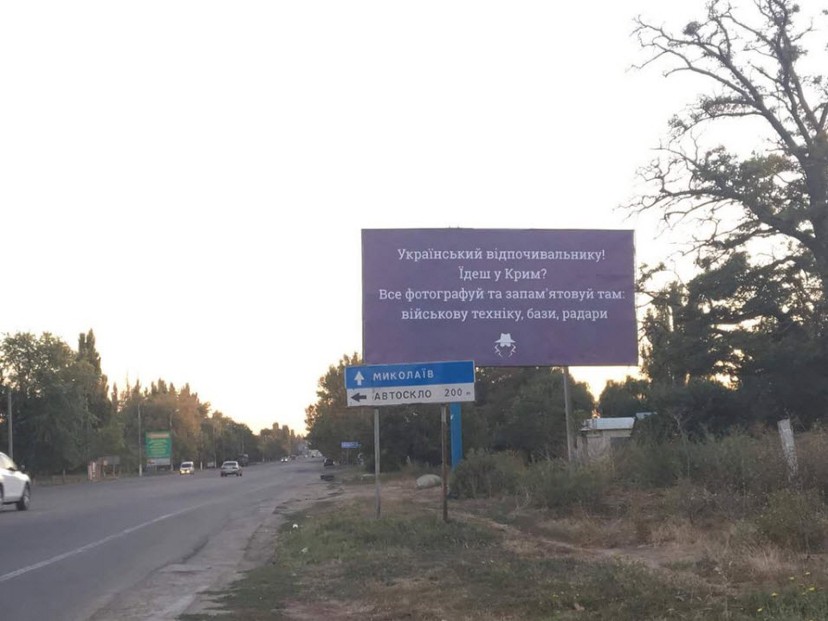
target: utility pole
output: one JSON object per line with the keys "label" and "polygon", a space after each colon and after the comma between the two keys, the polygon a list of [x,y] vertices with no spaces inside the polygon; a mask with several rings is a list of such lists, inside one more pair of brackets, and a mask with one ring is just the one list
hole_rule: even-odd
{"label": "utility pole", "polygon": [[142,477],[142,462],[141,423],[141,407],[139,403],[138,408],[138,473],[139,477]]}
{"label": "utility pole", "polygon": [[[173,410],[170,410],[169,417],[170,444],[170,470],[172,473],[174,467],[173,452]],[[176,413],[177,413],[177,408],[175,409]]]}
{"label": "utility pole", "polygon": [[11,387],[9,385],[7,395],[7,407],[8,429],[8,457],[13,460],[13,425],[12,402]]}

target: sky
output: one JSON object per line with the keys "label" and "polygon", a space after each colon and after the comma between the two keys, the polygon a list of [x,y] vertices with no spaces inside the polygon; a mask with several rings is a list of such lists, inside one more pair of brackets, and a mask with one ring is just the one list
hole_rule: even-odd
{"label": "sky", "polygon": [[[304,433],[305,408],[316,401],[317,381],[345,355],[361,351],[361,230],[374,228],[635,229],[637,262],[657,262],[675,250],[673,238],[650,219],[632,217],[617,207],[636,193],[636,170],[648,162],[667,129],[667,120],[691,99],[694,85],[663,78],[659,69],[631,70],[645,58],[631,35],[636,14],[679,27],[702,10],[702,0],[566,3],[543,1],[350,1],[256,2],[172,1],[10,2],[0,4],[0,251],[3,280],[0,334],[51,332],[76,348],[78,335],[92,329],[110,385],[161,380],[190,387],[215,409],[257,431],[276,422]],[[636,367],[586,368],[571,368],[574,379],[591,382],[597,398],[605,380],[636,373]]]}

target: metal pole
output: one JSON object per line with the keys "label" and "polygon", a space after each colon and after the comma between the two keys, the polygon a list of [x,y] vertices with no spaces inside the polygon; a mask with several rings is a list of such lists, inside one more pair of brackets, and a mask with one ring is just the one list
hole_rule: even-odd
{"label": "metal pole", "polygon": [[461,410],[461,403],[452,403],[450,406],[450,433],[451,455],[451,468],[453,472],[463,457],[462,433]]}
{"label": "metal pole", "polygon": [[447,454],[447,425],[446,404],[441,405],[441,434],[442,456],[442,509],[444,522],[448,522],[448,511],[447,504],[448,486],[447,481],[448,477]]}
{"label": "metal pole", "polygon": [[11,387],[9,385],[7,395],[7,402],[8,424],[8,446],[9,458],[13,460],[14,459],[13,452],[13,423],[12,402]]}
{"label": "metal pole", "polygon": [[376,518],[379,519],[381,514],[380,485],[380,462],[379,429],[379,408],[374,408],[374,437],[375,459],[375,476],[376,498]]}
{"label": "metal pole", "polygon": [[139,477],[142,477],[142,461],[141,422],[141,407],[139,403],[138,408],[138,471]]}
{"label": "metal pole", "polygon": [[568,365],[563,368],[563,378],[565,409],[566,430],[567,452],[567,458],[569,463],[571,464],[573,460],[572,424],[572,407],[569,380],[569,374]]}

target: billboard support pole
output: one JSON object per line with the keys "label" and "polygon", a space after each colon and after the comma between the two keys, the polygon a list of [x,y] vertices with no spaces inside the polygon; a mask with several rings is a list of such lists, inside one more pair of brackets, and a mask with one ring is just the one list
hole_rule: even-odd
{"label": "billboard support pole", "polygon": [[572,465],[573,457],[572,419],[572,406],[570,386],[569,370],[569,366],[563,366],[563,379],[565,410],[566,431],[567,449],[567,455],[568,463]]}
{"label": "billboard support pole", "polygon": [[376,501],[376,518],[379,519],[381,514],[380,485],[380,457],[379,434],[379,408],[374,408],[374,439],[375,479]]}
{"label": "billboard support pole", "polygon": [[447,463],[448,459],[447,440],[447,416],[446,412],[447,408],[444,403],[441,407],[441,441],[442,463],[442,505],[443,521],[448,523],[448,510],[447,506],[448,486],[447,480],[448,478],[448,470]]}

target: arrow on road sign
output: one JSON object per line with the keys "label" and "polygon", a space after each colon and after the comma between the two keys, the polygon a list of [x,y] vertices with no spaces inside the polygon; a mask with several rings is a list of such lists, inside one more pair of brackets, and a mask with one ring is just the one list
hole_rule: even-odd
{"label": "arrow on road sign", "polygon": [[358,371],[354,378],[355,379],[358,386],[361,386],[363,381],[364,381],[364,376]]}
{"label": "arrow on road sign", "polygon": [[361,394],[362,393],[357,393],[353,395],[352,394],[352,399],[357,401],[358,402],[367,398],[367,395]]}

